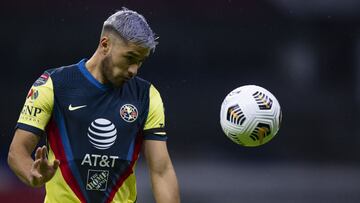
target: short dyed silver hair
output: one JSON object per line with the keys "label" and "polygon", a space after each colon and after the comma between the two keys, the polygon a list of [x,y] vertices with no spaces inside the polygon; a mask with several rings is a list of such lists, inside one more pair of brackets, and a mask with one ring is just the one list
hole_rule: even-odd
{"label": "short dyed silver hair", "polygon": [[140,14],[132,10],[128,9],[124,7],[112,15],[104,22],[103,27],[103,32],[106,30],[113,30],[128,42],[134,43],[154,51],[156,46],[158,43],[154,33],[148,24],[145,18]]}

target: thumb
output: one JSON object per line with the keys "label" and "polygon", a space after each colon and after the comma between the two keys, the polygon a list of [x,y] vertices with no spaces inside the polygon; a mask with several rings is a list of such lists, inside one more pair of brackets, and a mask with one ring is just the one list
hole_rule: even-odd
{"label": "thumb", "polygon": [[59,167],[60,163],[60,162],[57,158],[55,161],[54,159],[53,166],[54,171],[55,170]]}

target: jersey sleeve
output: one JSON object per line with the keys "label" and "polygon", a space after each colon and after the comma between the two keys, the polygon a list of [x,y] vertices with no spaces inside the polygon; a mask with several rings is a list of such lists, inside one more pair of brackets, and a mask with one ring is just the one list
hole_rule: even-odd
{"label": "jersey sleeve", "polygon": [[44,132],[48,122],[51,118],[54,101],[53,84],[50,75],[46,72],[40,76],[33,85],[29,91],[26,97],[25,103],[21,111],[16,127],[24,130],[29,131],[37,135],[42,135]]}
{"label": "jersey sleeve", "polygon": [[160,140],[164,141],[167,140],[167,137],[165,129],[165,121],[164,108],[162,100],[160,94],[156,88],[152,85],[150,86],[149,95],[149,110],[147,118],[145,123],[144,130],[144,139],[147,140]]}

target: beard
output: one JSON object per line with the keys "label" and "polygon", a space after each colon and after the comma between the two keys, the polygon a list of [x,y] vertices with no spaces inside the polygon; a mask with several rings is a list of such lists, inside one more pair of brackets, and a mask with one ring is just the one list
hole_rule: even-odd
{"label": "beard", "polygon": [[113,69],[114,67],[113,63],[111,59],[111,55],[107,56],[101,61],[101,69],[102,75],[103,75],[105,80],[105,84],[109,84],[116,88],[121,87],[124,83],[124,81],[115,77],[114,77],[113,73]]}

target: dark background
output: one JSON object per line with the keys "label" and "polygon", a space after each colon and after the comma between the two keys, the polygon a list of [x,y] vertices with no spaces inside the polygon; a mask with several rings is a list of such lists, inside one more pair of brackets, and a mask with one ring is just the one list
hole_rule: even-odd
{"label": "dark background", "polygon": [[[26,188],[10,171],[6,163],[8,148],[12,138],[15,124],[29,88],[45,69],[76,63],[83,58],[90,58],[97,46],[103,21],[123,5],[144,15],[152,28],[159,37],[159,44],[155,52],[142,66],[139,75],[153,83],[161,93],[166,109],[167,130],[169,136],[168,147],[178,175],[183,202],[360,202],[360,118],[360,0],[314,0],[309,2],[280,0],[237,1],[233,0],[149,1],[2,1],[0,18],[1,72],[0,163],[0,202],[7,202],[38,202],[42,202],[43,190]],[[222,132],[219,122],[220,107],[223,99],[232,89],[247,84],[260,85],[272,92],[280,102],[283,113],[283,122],[277,137],[266,145],[256,148],[244,148],[232,143]],[[138,168],[139,178],[139,202],[153,202],[145,166],[141,158]]]}

